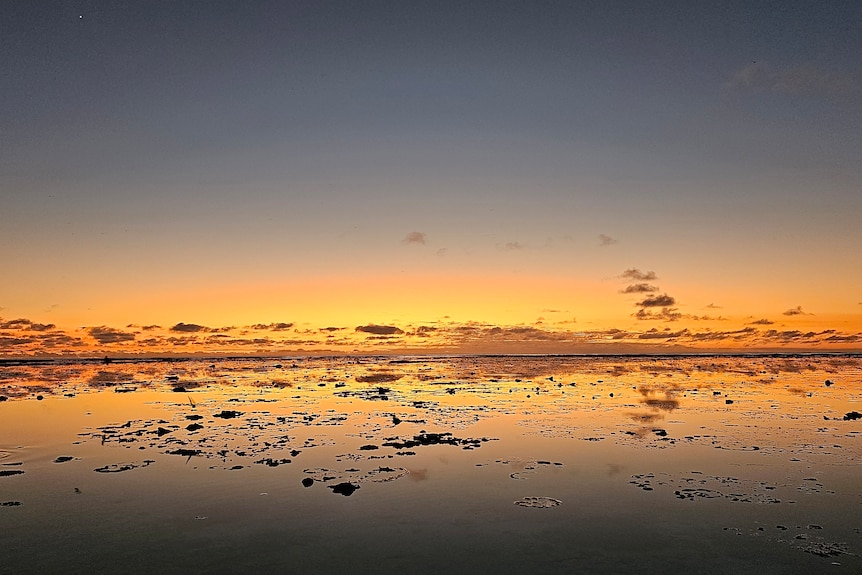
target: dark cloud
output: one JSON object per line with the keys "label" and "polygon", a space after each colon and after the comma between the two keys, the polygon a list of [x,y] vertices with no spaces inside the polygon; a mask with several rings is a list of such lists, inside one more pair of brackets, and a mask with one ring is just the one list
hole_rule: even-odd
{"label": "dark cloud", "polygon": [[668,307],[674,305],[676,302],[675,298],[665,293],[665,294],[648,297],[637,303],[637,305],[644,308],[651,307]]}
{"label": "dark cloud", "polygon": [[775,323],[774,322],[764,318],[765,319],[760,319],[755,321],[749,322],[749,325],[772,325]]}
{"label": "dark cloud", "polygon": [[789,309],[784,312],[783,311],[783,315],[789,316],[804,315],[811,315],[803,311],[803,310],[801,305],[794,308]]}
{"label": "dark cloud", "polygon": [[409,233],[401,240],[403,244],[426,244],[426,234],[423,232],[414,231]]}
{"label": "dark cloud", "polygon": [[627,279],[638,281],[652,281],[658,279],[658,276],[652,271],[642,272],[636,268],[631,268],[626,270],[622,273],[620,277]]}
{"label": "dark cloud", "polygon": [[195,324],[187,324],[182,322],[176,324],[170,328],[170,331],[175,332],[185,333],[206,332],[211,331],[206,327],[201,325]]}
{"label": "dark cloud", "polygon": [[235,328],[232,327],[211,328],[209,327],[196,324],[189,324],[180,322],[171,327],[169,331],[180,333],[216,333],[229,331]]}
{"label": "dark cloud", "polygon": [[282,331],[290,329],[294,325],[291,321],[290,323],[284,322],[278,322],[280,323],[260,324],[249,325],[250,329],[259,330]]}
{"label": "dark cloud", "polygon": [[610,246],[618,243],[618,240],[612,237],[605,234],[599,234],[598,238],[599,246],[602,247]]}
{"label": "dark cloud", "polygon": [[99,326],[86,329],[88,334],[101,344],[107,344],[118,343],[135,340],[135,334],[104,326]]}
{"label": "dark cloud", "polygon": [[638,339],[644,340],[649,339],[676,339],[691,334],[687,328],[679,331],[673,332],[669,330],[660,331],[654,328],[639,335]]}
{"label": "dark cloud", "polygon": [[320,332],[321,331],[331,332],[340,331],[346,328],[339,327],[335,327],[329,326],[331,327],[320,328]]}
{"label": "dark cloud", "polygon": [[644,283],[638,283],[636,284],[632,284],[623,289],[620,293],[630,294],[635,293],[649,293],[658,291],[659,287]]}
{"label": "dark cloud", "polygon": [[708,309],[723,309],[722,307],[714,304],[715,303],[711,303],[706,306],[704,306]]}
{"label": "dark cloud", "polygon": [[19,318],[17,319],[0,322],[0,329],[21,330],[42,331],[46,331],[56,328],[55,324],[46,324],[36,323],[28,319]]}
{"label": "dark cloud", "polygon": [[395,326],[390,326],[370,324],[363,326],[357,326],[354,331],[377,335],[389,335],[404,334],[403,330]]}

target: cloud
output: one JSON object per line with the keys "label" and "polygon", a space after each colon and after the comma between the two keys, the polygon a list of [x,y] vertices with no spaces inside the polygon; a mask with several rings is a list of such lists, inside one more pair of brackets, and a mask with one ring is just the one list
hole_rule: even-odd
{"label": "cloud", "polygon": [[212,328],[197,324],[189,324],[180,322],[171,327],[169,331],[180,333],[214,333],[225,332],[233,330],[233,327],[228,327]]}
{"label": "cloud", "polygon": [[407,234],[401,241],[404,244],[426,244],[426,234],[423,232],[414,231]]}
{"label": "cloud", "polygon": [[87,328],[88,334],[101,344],[109,344],[135,340],[135,333],[126,332],[113,328],[105,326]]}
{"label": "cloud", "polygon": [[355,329],[356,332],[361,332],[376,335],[389,335],[404,334],[403,330],[395,326],[390,326],[370,324],[363,326],[357,326]]}
{"label": "cloud", "polygon": [[769,92],[796,95],[828,95],[849,94],[859,91],[861,84],[859,76],[839,71],[831,71],[809,65],[775,68],[763,61],[754,61],[737,70],[725,84],[725,89],[734,92]]}
{"label": "cloud", "polygon": [[524,246],[518,242],[507,242],[503,247],[504,250],[509,251],[514,251],[521,250],[525,247]]}
{"label": "cloud", "polygon": [[649,307],[668,307],[674,305],[676,302],[675,298],[665,293],[665,294],[647,297],[643,300],[637,303],[637,305],[644,308]]}
{"label": "cloud", "polygon": [[802,307],[801,305],[794,308],[789,309],[782,313],[787,316],[806,315],[813,315],[807,313],[803,311]]}
{"label": "cloud", "polygon": [[207,327],[196,324],[188,324],[180,322],[171,327],[169,331],[184,333],[207,332],[211,330]]}
{"label": "cloud", "polygon": [[678,312],[677,308],[663,307],[660,312],[653,312],[652,310],[644,309],[640,309],[635,315],[636,319],[641,320],[651,320],[676,321],[684,317],[682,313]]}
{"label": "cloud", "polygon": [[610,246],[618,243],[618,240],[612,237],[605,234],[598,234],[598,246],[603,247]]}
{"label": "cloud", "polygon": [[715,303],[711,303],[706,306],[704,306],[708,309],[723,309],[722,307],[714,304]]}
{"label": "cloud", "polygon": [[319,331],[331,332],[340,331],[346,328],[338,327],[333,327],[331,326],[329,327],[320,328]]}
{"label": "cloud", "polygon": [[651,293],[657,291],[659,287],[644,283],[638,283],[636,284],[632,284],[628,286],[624,289],[619,292],[622,293],[629,294],[636,293]]}
{"label": "cloud", "polygon": [[262,324],[255,324],[250,326],[249,325],[250,329],[259,330],[282,331],[288,330],[295,325],[291,322],[289,323],[283,322],[278,323]]}
{"label": "cloud", "polygon": [[748,326],[749,325],[772,325],[775,323],[774,322],[764,318],[765,319],[760,319],[755,321],[749,322]]}
{"label": "cloud", "polygon": [[630,268],[623,272],[620,277],[627,279],[638,281],[652,281],[658,279],[658,276],[652,271],[642,272],[636,268]]}
{"label": "cloud", "polygon": [[21,330],[39,331],[39,332],[51,330],[56,328],[55,324],[46,324],[36,323],[28,319],[18,318],[18,319],[0,322],[0,329]]}

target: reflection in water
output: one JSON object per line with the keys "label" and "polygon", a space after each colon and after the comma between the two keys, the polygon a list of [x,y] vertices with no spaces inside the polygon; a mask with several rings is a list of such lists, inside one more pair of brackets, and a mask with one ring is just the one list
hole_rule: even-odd
{"label": "reflection in water", "polygon": [[[717,573],[723,554],[748,557],[735,565],[735,572],[755,572],[766,556],[778,572],[821,571],[823,556],[858,570],[861,536],[846,509],[859,505],[855,462],[862,459],[862,428],[856,417],[862,397],[862,360],[856,356],[750,357],[504,357],[309,358],[27,363],[0,365],[0,519],[10,525],[17,572],[58,571],[67,557],[101,561],[102,569],[123,559],[143,572],[162,568],[218,571],[222,562],[239,561],[245,570],[374,571],[383,556],[409,572],[423,571],[441,547],[462,565],[486,557],[474,570],[554,572],[590,559],[592,572],[657,571],[665,558],[656,553],[655,564],[625,563],[641,556],[643,543],[674,537],[681,567],[701,570],[702,537],[709,537]],[[69,519],[72,536],[56,544],[57,554],[39,553],[39,541],[55,541],[56,511]],[[302,569],[279,553],[275,541],[294,541],[303,549]],[[328,538],[336,530],[349,545],[333,552]],[[541,559],[523,552],[525,543],[549,550]],[[791,538],[774,524],[799,526]],[[200,544],[211,539],[231,557]],[[182,531],[165,532],[164,524],[186,525]],[[415,552],[412,559],[397,551],[396,543]],[[743,545],[726,534],[748,534]],[[645,523],[658,539],[637,531]]]}

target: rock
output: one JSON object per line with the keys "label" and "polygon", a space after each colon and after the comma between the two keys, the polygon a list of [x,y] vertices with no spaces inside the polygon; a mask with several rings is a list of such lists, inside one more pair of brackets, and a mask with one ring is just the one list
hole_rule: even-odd
{"label": "rock", "polygon": [[343,482],[329,487],[335,493],[340,494],[345,496],[349,496],[353,494],[361,486],[347,482]]}
{"label": "rock", "polygon": [[8,507],[17,506],[21,506],[22,504],[21,502],[17,501],[6,501],[1,503],[0,502],[0,506]]}
{"label": "rock", "polygon": [[22,470],[0,470],[0,477],[18,475],[22,474],[25,472]]}
{"label": "rock", "polygon": [[852,420],[856,420],[862,418],[862,414],[856,411],[853,411],[848,413],[843,416],[843,420],[847,421]]}
{"label": "rock", "polygon": [[301,482],[303,486],[307,488],[312,486],[314,483],[314,479],[310,477],[306,477]]}
{"label": "rock", "polygon": [[229,419],[237,417],[243,414],[241,412],[233,410],[223,410],[220,414],[215,414],[212,416],[225,419]]}
{"label": "rock", "polygon": [[3,402],[8,400],[8,397],[6,396],[0,396],[0,402]]}
{"label": "rock", "polygon": [[182,448],[172,451],[168,451],[167,454],[172,455],[187,456],[187,457],[199,455],[202,451],[195,449],[187,449]]}
{"label": "rock", "polygon": [[176,386],[172,388],[172,391],[175,392],[179,393],[183,393],[187,392],[186,388],[185,387],[180,385],[181,386]]}
{"label": "rock", "polygon": [[197,414],[193,414],[191,415],[187,415],[186,418],[188,420],[196,421],[204,418],[203,417],[203,416]]}
{"label": "rock", "polygon": [[157,427],[156,434],[160,437],[167,434],[171,433],[173,430],[169,430],[165,428],[161,427]]}
{"label": "rock", "polygon": [[194,423],[189,425],[185,428],[189,431],[196,431],[202,429],[203,429],[203,425],[196,423]]}
{"label": "rock", "polygon": [[728,399],[727,400],[726,398],[725,403],[729,405],[734,403],[734,400]]}
{"label": "rock", "polygon": [[39,401],[43,400],[45,398],[41,395],[37,395],[36,398]]}
{"label": "rock", "polygon": [[57,463],[62,463],[73,460],[75,458],[71,456],[59,456],[52,462]]}
{"label": "rock", "polygon": [[359,446],[359,450],[375,450],[379,449],[379,446],[371,444],[367,445]]}
{"label": "rock", "polygon": [[827,379],[825,382],[825,386],[827,386],[828,387],[833,385],[835,383],[832,381]]}

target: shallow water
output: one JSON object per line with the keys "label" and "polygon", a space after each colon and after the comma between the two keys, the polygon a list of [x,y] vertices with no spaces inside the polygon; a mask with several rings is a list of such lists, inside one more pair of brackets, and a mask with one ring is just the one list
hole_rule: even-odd
{"label": "shallow water", "polygon": [[644,573],[775,573],[862,572],[860,461],[862,457],[862,420],[847,414],[862,411],[862,358],[855,356],[738,357],[501,357],[300,358],[167,361],[7,363],[0,366],[0,521],[4,550],[0,573],[83,572],[345,572]]}

